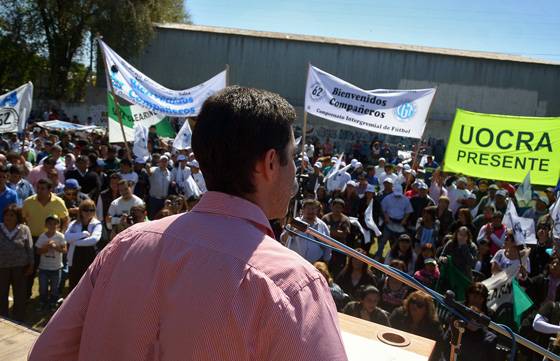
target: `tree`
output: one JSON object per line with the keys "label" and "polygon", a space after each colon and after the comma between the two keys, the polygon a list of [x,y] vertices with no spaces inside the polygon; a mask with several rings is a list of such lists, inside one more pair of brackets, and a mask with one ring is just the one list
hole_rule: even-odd
{"label": "tree", "polygon": [[[142,49],[153,34],[152,22],[188,22],[190,18],[181,0],[75,0],[71,1],[49,0],[3,0],[0,4],[0,35],[14,45],[30,51],[38,56],[46,57],[47,71],[47,97],[54,100],[62,100],[73,98],[76,91],[80,93],[79,84],[83,86],[90,73],[76,63],[84,59],[84,51],[91,45],[94,34],[102,34],[115,50],[126,56],[135,55]],[[10,58],[10,64],[5,69],[16,66],[18,55]],[[20,79],[22,83],[31,79]]]}

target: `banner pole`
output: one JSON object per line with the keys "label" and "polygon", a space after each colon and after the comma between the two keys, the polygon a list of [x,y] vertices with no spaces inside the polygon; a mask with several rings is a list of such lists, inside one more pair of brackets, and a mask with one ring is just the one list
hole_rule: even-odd
{"label": "banner pole", "polygon": [[229,64],[226,64],[226,87],[230,85],[230,68]]}
{"label": "banner pole", "polygon": [[[423,130],[421,138],[418,141],[415,154],[414,155],[413,163],[411,167],[411,170],[415,170],[415,172],[418,165],[418,156],[420,152],[420,147],[424,139],[424,135],[426,130],[428,121],[429,121],[433,105],[436,97],[437,91],[437,86],[435,89],[434,96],[431,101],[430,106],[427,113],[426,120],[426,125]],[[405,189],[403,193],[406,193],[410,185],[410,177],[407,177]],[[417,176],[418,178],[418,173]]]}
{"label": "banner pole", "polygon": [[[117,115],[121,130],[125,146],[127,150],[128,158],[132,162],[132,155],[126,136],[122,119],[121,112],[118,100],[116,95],[114,89],[107,64],[107,60],[106,55],[102,47],[100,46],[103,55],[104,61],[104,66],[106,73],[106,77],[109,89],[112,95],[116,110]],[[101,40],[101,37],[98,37],[98,40]]]}

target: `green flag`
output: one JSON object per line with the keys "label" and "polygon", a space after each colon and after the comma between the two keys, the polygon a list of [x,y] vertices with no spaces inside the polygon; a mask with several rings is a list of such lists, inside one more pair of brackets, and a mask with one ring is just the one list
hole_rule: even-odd
{"label": "green flag", "polygon": [[[142,107],[137,105],[123,105],[119,104],[119,107],[127,141],[134,141],[134,122],[140,122],[148,128],[155,124],[157,133],[160,137],[175,138],[176,133],[171,124],[169,118]],[[119,122],[115,104],[112,95],[108,92],[108,122],[109,142],[113,143],[124,142],[123,137]]]}
{"label": "green flag", "polygon": [[436,286],[436,290],[441,293],[446,293],[444,292],[448,290],[452,290],[455,294],[456,301],[464,301],[466,296],[466,290],[472,282],[471,280],[454,265],[451,256],[447,256],[447,262],[441,265],[440,273],[440,277]]}
{"label": "green flag", "polygon": [[532,300],[528,296],[523,289],[519,284],[515,276],[512,281],[512,292],[513,304],[514,320],[518,329],[520,328],[522,314],[530,308],[533,304]]}

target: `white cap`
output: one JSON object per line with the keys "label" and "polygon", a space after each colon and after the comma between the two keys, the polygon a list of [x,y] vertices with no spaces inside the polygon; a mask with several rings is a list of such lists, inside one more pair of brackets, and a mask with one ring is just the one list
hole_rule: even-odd
{"label": "white cap", "polygon": [[354,158],[354,159],[351,160],[351,163],[352,167],[356,168],[355,167],[355,166],[358,162],[358,160]]}
{"label": "white cap", "polygon": [[384,161],[382,162],[386,162],[386,159],[382,157],[381,156],[378,160],[379,162]]}
{"label": "white cap", "polygon": [[341,167],[345,167],[346,165],[346,164],[343,160],[340,165]]}
{"label": "white cap", "polygon": [[322,168],[322,166],[321,162],[316,162],[314,165],[314,167],[316,167],[320,169]]}
{"label": "white cap", "polygon": [[356,169],[359,168],[363,166],[361,162],[357,161],[359,162],[357,162],[352,166]]}
{"label": "white cap", "polygon": [[427,190],[428,189],[428,185],[425,182],[421,181],[419,183],[418,181],[417,188],[419,189],[423,189]]}
{"label": "white cap", "polygon": [[166,155],[162,155],[159,160],[161,161],[164,160],[168,161],[169,159],[170,158]]}
{"label": "white cap", "polygon": [[303,159],[305,162],[309,162],[309,160],[308,156],[304,155],[303,158]]}
{"label": "white cap", "polygon": [[189,166],[192,167],[199,168],[199,164],[197,160],[194,160],[186,164]]}
{"label": "white cap", "polygon": [[407,171],[405,170],[410,170],[411,168],[411,166],[409,164],[405,164],[403,167],[404,170]]}
{"label": "white cap", "polygon": [[397,166],[397,167],[401,167],[402,169],[403,165],[402,163],[398,163]]}
{"label": "white cap", "polygon": [[466,184],[467,183],[467,179],[465,177],[461,177],[459,178],[458,178],[456,182],[458,183],[461,182]]}
{"label": "white cap", "polygon": [[357,187],[356,181],[355,183],[353,180],[349,180],[346,184],[346,186],[350,186]]}
{"label": "white cap", "polygon": [[332,157],[331,158],[331,162],[337,162],[338,160],[338,158],[334,156]]}
{"label": "white cap", "polygon": [[384,179],[383,182],[384,183],[388,183],[392,184],[394,183],[392,178],[388,177]]}
{"label": "white cap", "polygon": [[507,197],[507,191],[503,189],[498,189],[500,190],[496,191],[496,195],[499,196]]}

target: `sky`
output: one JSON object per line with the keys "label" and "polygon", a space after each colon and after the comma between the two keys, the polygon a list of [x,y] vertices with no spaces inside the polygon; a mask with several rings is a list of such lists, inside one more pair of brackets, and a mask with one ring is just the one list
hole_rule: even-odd
{"label": "sky", "polygon": [[474,0],[464,1],[422,0],[396,0],[388,1],[346,0],[342,1],[324,0],[278,0],[274,1],[260,0],[186,0],[186,7],[191,12],[193,24],[333,37],[339,38],[477,51],[486,51],[518,55],[560,62],[560,1],[556,0]]}

